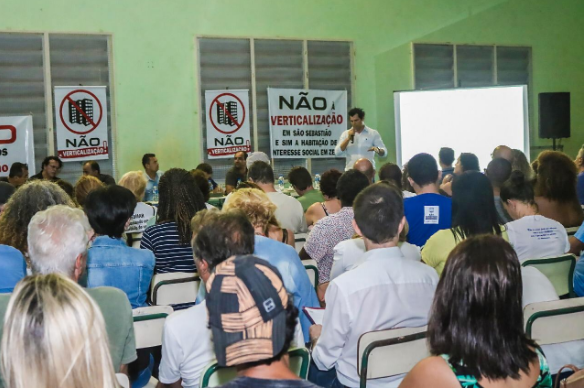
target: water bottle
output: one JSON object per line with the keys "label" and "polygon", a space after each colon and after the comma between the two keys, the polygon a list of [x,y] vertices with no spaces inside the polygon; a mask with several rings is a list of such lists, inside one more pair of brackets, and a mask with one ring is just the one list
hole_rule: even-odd
{"label": "water bottle", "polygon": [[240,184],[242,181],[243,180],[239,179],[237,181],[236,188],[239,188]]}
{"label": "water bottle", "polygon": [[278,184],[279,190],[281,193],[284,189],[284,178],[281,174],[278,179]]}
{"label": "water bottle", "polygon": [[152,201],[154,202],[158,202],[159,200],[159,195],[158,188],[157,186],[153,186],[152,193]]}
{"label": "water bottle", "polygon": [[314,180],[314,187],[316,190],[320,190],[320,182],[321,178],[320,174],[316,174]]}
{"label": "water bottle", "polygon": [[212,192],[213,190],[213,184],[211,180],[208,180],[209,186],[209,191]]}

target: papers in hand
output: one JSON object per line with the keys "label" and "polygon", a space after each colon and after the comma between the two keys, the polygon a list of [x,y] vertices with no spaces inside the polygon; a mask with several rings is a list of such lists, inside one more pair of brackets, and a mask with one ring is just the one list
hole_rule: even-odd
{"label": "papers in hand", "polygon": [[318,307],[305,307],[304,306],[303,311],[306,315],[312,324],[322,325],[323,321],[324,313],[325,309]]}

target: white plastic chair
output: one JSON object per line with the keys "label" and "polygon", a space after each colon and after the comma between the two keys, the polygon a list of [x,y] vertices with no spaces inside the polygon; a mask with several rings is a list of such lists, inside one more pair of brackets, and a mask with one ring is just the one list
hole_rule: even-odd
{"label": "white plastic chair", "polygon": [[302,260],[302,262],[307,273],[311,283],[312,283],[315,288],[315,290],[318,285],[319,275],[317,263],[315,260],[311,259],[305,259],[307,260]]}
{"label": "white plastic chair", "polygon": [[533,338],[539,345],[543,345],[560,343],[579,340],[584,340],[584,297],[528,304],[524,309],[524,323],[527,336]]}
{"label": "white plastic chair", "polygon": [[148,348],[162,345],[162,335],[164,323],[168,315],[172,314],[174,310],[171,306],[150,306],[133,309],[134,324],[134,328],[136,344],[136,349]]}
{"label": "white plastic chair", "polygon": [[116,373],[116,378],[121,388],[130,388],[130,384],[129,379],[127,375],[122,373]]}
{"label": "white plastic chair", "polygon": [[575,297],[573,289],[573,277],[577,259],[575,255],[571,254],[567,254],[559,256],[546,258],[527,260],[522,263],[522,266],[532,266],[536,268],[548,278],[554,287],[558,296],[568,295],[571,297]]}
{"label": "white plastic chair", "polygon": [[300,252],[306,242],[308,235],[308,233],[295,233],[295,237],[294,235],[295,241],[295,248],[298,254]]}
{"label": "white plastic chair", "polygon": [[175,273],[155,274],[152,279],[151,286],[151,302],[155,305],[174,305],[195,302],[199,287],[200,279],[197,273],[190,273],[179,272]]}
{"label": "white plastic chair", "polygon": [[427,326],[415,328],[402,328],[367,332],[360,336],[358,343],[357,370],[360,378],[360,387],[364,388],[368,379],[374,379],[392,376],[407,373],[421,360],[431,355],[426,344],[426,334]]}

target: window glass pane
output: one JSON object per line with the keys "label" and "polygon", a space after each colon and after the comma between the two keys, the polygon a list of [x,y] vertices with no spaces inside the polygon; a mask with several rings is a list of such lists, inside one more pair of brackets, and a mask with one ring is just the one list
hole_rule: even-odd
{"label": "window glass pane", "polygon": [[419,90],[449,88],[454,88],[454,70],[453,49],[453,45],[442,45],[414,44],[414,51],[415,83],[415,88]]}
{"label": "window glass pane", "polygon": [[490,86],[494,84],[494,46],[468,46],[464,45],[456,47],[457,53],[457,75],[459,88]]}

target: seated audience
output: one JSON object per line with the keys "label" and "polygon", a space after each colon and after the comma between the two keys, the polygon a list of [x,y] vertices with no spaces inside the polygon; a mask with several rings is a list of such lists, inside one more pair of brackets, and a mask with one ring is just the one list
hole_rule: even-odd
{"label": "seated audience", "polygon": [[[221,367],[235,367],[237,371],[237,378],[221,386],[228,388],[292,388],[315,387],[313,384],[301,379],[292,372],[289,366],[288,350],[293,340],[298,310],[294,305],[285,288],[280,272],[266,261],[253,256],[245,256],[227,260],[217,265],[206,283],[208,294],[206,302],[216,358]],[[248,320],[246,315],[250,313],[257,313],[253,321]],[[245,302],[246,307],[237,303]]]}
{"label": "seated audience", "polygon": [[[44,210],[53,205],[65,205],[74,207],[74,204],[67,194],[55,184],[47,181],[40,180],[31,182],[24,185],[15,192],[6,205],[0,217],[0,243],[18,249],[27,259],[28,255],[27,239],[28,231],[28,226],[31,219],[37,212]],[[20,265],[17,263],[17,270],[20,270]]]}
{"label": "seated audience", "polygon": [[301,309],[306,306],[310,307],[319,306],[318,300],[313,286],[310,281],[302,263],[293,246],[283,244],[280,240],[271,239],[270,230],[270,224],[273,219],[274,208],[272,204],[264,193],[255,189],[237,189],[229,198],[223,206],[223,211],[240,210],[246,214],[255,230],[255,248],[253,254],[266,260],[279,269],[284,279],[285,286],[294,297],[294,303],[300,311],[300,320],[306,341],[308,341],[308,330],[310,323]]}
{"label": "seated audience", "polygon": [[190,172],[194,178],[198,188],[199,188],[204,199],[206,208],[209,209],[215,208],[216,207],[208,203],[210,196],[210,185],[203,171],[191,170]]}
{"label": "seated audience", "polygon": [[501,188],[511,175],[512,170],[512,166],[510,162],[502,158],[494,158],[488,165],[485,173],[491,183],[493,190],[495,205],[497,211],[499,224],[504,224],[513,220],[504,207],[500,197]]}
{"label": "seated audience", "polygon": [[524,153],[520,150],[516,149],[512,149],[512,158],[511,162],[512,166],[512,171],[516,170],[521,171],[528,180],[532,180],[535,176],[527,158]]}
{"label": "seated audience", "polygon": [[499,158],[503,158],[512,163],[513,163],[513,150],[509,147],[505,145],[498,145],[493,151],[491,155],[492,159]]}
{"label": "seated audience", "polygon": [[195,169],[203,172],[207,181],[209,182],[211,192],[214,193],[223,193],[223,189],[214,181],[212,177],[213,175],[213,169],[211,165],[207,163],[200,163]]}
{"label": "seated audience", "polygon": [[91,191],[104,187],[104,184],[100,180],[93,176],[85,175],[80,178],[75,185],[74,190],[74,199],[79,206],[82,207],[84,206],[86,198]]}
{"label": "seated audience", "polygon": [[436,291],[427,333],[429,349],[433,356],[424,359],[415,366],[401,383],[401,387],[435,388],[458,387],[552,387],[551,376],[545,356],[537,344],[525,335],[522,306],[522,289],[521,266],[511,246],[502,239],[493,235],[483,235],[467,239],[457,246],[450,254]]}
{"label": "seated audience", "polygon": [[299,196],[297,199],[301,204],[305,213],[309,207],[315,203],[324,202],[324,198],[321,192],[315,189],[314,189],[311,175],[306,168],[298,166],[293,168],[288,174],[288,181]]}
{"label": "seated audience", "polygon": [[147,182],[144,198],[144,202],[157,202],[155,194],[155,188],[159,191],[159,183],[161,176],[165,173],[159,169],[159,163],[157,158],[155,154],[151,153],[145,153],[142,158],[142,164],[144,168],[143,176]]}
{"label": "seated audience", "polygon": [[118,386],[112,365],[104,319],[99,308],[91,297],[76,283],[59,274],[28,276],[17,287],[10,300],[6,314],[2,343],[1,371],[6,386],[10,388],[79,388],[83,387],[104,388],[113,388]]}
{"label": "seated audience", "polygon": [[155,273],[187,272],[197,272],[191,251],[190,242],[192,234],[190,223],[191,219],[197,212],[206,208],[202,194],[197,186],[194,178],[188,171],[178,168],[173,168],[164,173],[160,178],[159,184],[160,194],[157,219],[156,225],[148,227],[144,232],[140,244],[140,249],[149,249],[154,253],[156,261],[155,268]]}
{"label": "seated audience", "polygon": [[283,228],[292,230],[295,233],[307,231],[303,208],[300,202],[292,197],[280,192],[277,192],[274,186],[274,174],[270,165],[262,161],[257,161],[250,166],[248,174],[248,179],[259,186],[267,195],[271,202],[276,205],[275,216]]}
{"label": "seated audience", "polygon": [[533,186],[520,171],[514,171],[509,179],[501,189],[501,199],[506,209],[513,220],[505,225],[509,242],[515,250],[518,258],[521,263],[526,260],[557,256],[567,253],[570,247],[566,230],[560,223],[539,214],[537,204],[535,203]]}
{"label": "seated audience", "polygon": [[438,189],[439,172],[435,159],[430,154],[422,153],[414,156],[407,164],[408,182],[413,188],[417,196],[404,199],[404,212],[409,225],[408,242],[420,247],[424,246],[427,240],[440,229],[446,229],[451,227],[452,203],[450,199],[439,194]]}
{"label": "seated audience", "polygon": [[535,199],[541,215],[559,222],[566,227],[570,227],[579,226],[584,221],[584,215],[578,198],[576,186],[578,172],[575,164],[568,156],[563,153],[555,151],[545,151],[540,153],[534,165],[536,166]]}
{"label": "seated audience", "polygon": [[454,168],[452,165],[455,159],[455,154],[453,149],[448,147],[442,147],[439,152],[439,160],[438,162],[440,166],[442,173],[442,178],[446,177],[454,174]]}
{"label": "seated audience", "polygon": [[[322,325],[313,325],[310,329],[311,339],[315,344],[312,355],[313,365],[309,373],[311,381],[323,387],[359,387],[357,368],[357,353],[359,338],[365,332],[402,327],[419,327],[427,324],[429,311],[438,279],[436,273],[427,265],[404,258],[398,247],[399,236],[406,223],[403,211],[402,195],[396,187],[380,183],[365,188],[356,198],[354,204],[354,223],[356,232],[363,237],[367,251],[360,266],[331,281],[326,293],[326,306]],[[395,387],[404,375],[398,375],[368,381],[369,387]]]}
{"label": "seated audience", "polygon": [[341,203],[337,196],[336,186],[338,181],[342,174],[338,169],[329,169],[322,174],[320,184],[320,191],[323,195],[324,201],[317,204],[314,204],[307,209],[305,215],[307,225],[311,227],[318,221],[323,218],[337,212],[341,209]]}
{"label": "seated audience", "polygon": [[579,150],[576,159],[574,161],[578,170],[577,181],[577,188],[578,198],[581,205],[584,205],[584,144]]}
{"label": "seated audience", "polygon": [[29,178],[29,174],[28,165],[20,162],[16,162],[11,165],[8,177],[4,180],[0,179],[0,180],[5,181],[12,185],[15,189],[19,187],[26,183]]}
{"label": "seated audience", "polygon": [[403,176],[401,171],[398,165],[391,163],[386,163],[380,168],[379,173],[379,181],[387,181],[392,183],[398,187],[402,192],[404,199],[417,195],[414,193],[409,191],[403,190],[403,184],[402,180]]}
{"label": "seated audience", "polygon": [[122,176],[122,177],[119,181],[119,185],[128,189],[132,192],[137,202],[131,218],[130,223],[125,231],[126,234],[142,233],[146,228],[149,220],[157,215],[157,208],[144,202],[143,202],[147,182],[142,171],[130,171]]}
{"label": "seated audience", "polygon": [[[190,388],[199,386],[200,376],[207,365],[215,358],[212,343],[206,304],[204,299],[198,304],[188,309],[175,312],[166,319],[163,332],[162,357],[159,373],[160,387],[181,387]],[[195,215],[192,220],[193,239],[192,243],[194,259],[203,288],[215,267],[225,260],[233,256],[253,253],[254,247],[254,233],[253,228],[245,215],[238,211],[220,213],[216,210],[202,210]]]}
{"label": "seated audience", "polygon": [[126,293],[133,309],[147,305],[146,301],[154,269],[155,261],[154,256],[151,251],[128,247],[122,237],[125,228],[129,223],[136,204],[135,196],[126,188],[114,184],[93,191],[88,195],[84,210],[91,226],[95,233],[95,238],[88,252],[87,265],[87,287],[96,287],[107,286],[119,288]]}
{"label": "seated audience", "polygon": [[5,206],[10,198],[14,193],[16,189],[11,184],[4,182],[0,182],[0,214],[1,214]]}
{"label": "seated audience", "polygon": [[83,168],[83,175],[87,175],[95,177],[101,181],[105,185],[112,185],[116,184],[114,178],[109,175],[101,173],[99,164],[95,161],[91,160],[84,163]]}
{"label": "seated audience", "polygon": [[58,157],[54,156],[47,156],[43,161],[41,171],[37,174],[30,177],[29,180],[48,180],[54,182],[58,180],[57,174],[62,167],[63,163]]}
{"label": "seated audience", "polygon": [[73,185],[67,181],[63,179],[60,179],[54,182],[54,183],[58,185],[61,189],[67,193],[72,200],[75,201],[75,190]]}
{"label": "seated audience", "polygon": [[244,188],[248,183],[243,181],[241,186],[229,195],[223,206],[224,211],[235,209],[241,210],[248,215],[255,229],[257,234],[288,245],[295,247],[294,233],[289,229],[283,229],[280,225],[275,215],[276,210],[276,206],[259,187],[255,189],[250,182],[249,188]]}
{"label": "seated audience", "polygon": [[490,182],[482,173],[471,171],[456,177],[453,186],[452,209],[452,228],[440,230],[430,237],[422,250],[422,261],[434,268],[439,275],[442,273],[449,254],[460,242],[470,237],[482,234],[491,234],[502,235],[502,229],[498,222],[498,218],[494,203],[493,192]]}
{"label": "seated audience", "polygon": [[[333,263],[330,278],[332,280],[344,273],[353,269],[362,264],[364,260],[363,256],[366,252],[365,243],[363,237],[356,235],[351,239],[343,241],[336,245],[334,249]],[[398,246],[402,253],[404,258],[416,261],[421,261],[421,252],[420,248],[410,243],[406,242],[408,227],[407,222],[399,237]]]}
{"label": "seated audience", "polygon": [[365,175],[369,181],[370,184],[374,183],[375,179],[375,176],[376,172],[373,164],[369,159],[365,158],[361,158],[356,161],[355,162],[352,168],[359,171]]}
{"label": "seated audience", "polygon": [[318,265],[319,279],[318,293],[320,301],[323,301],[325,292],[330,278],[330,274],[332,267],[334,251],[334,247],[340,242],[351,238],[355,233],[352,222],[354,217],[353,208],[353,202],[358,194],[370,184],[364,174],[356,170],[352,169],[345,172],[338,181],[337,186],[337,193],[341,203],[342,207],[340,211],[332,215],[325,217],[316,223],[310,233],[305,244],[300,253],[300,259],[314,259]]}
{"label": "seated audience", "polygon": [[461,153],[456,163],[454,168],[453,175],[444,178],[440,189],[444,192],[449,196],[452,196],[452,181],[454,177],[468,171],[480,171],[479,162],[477,156],[471,153]]}
{"label": "seated audience", "polygon": [[225,195],[227,195],[237,188],[239,183],[246,180],[248,172],[246,165],[246,161],[248,156],[246,152],[240,151],[234,154],[234,164],[232,168],[228,170],[226,174],[225,185]]}
{"label": "seated audience", "polygon": [[[57,205],[35,214],[28,226],[28,249],[33,275],[44,275],[58,273],[77,283],[86,270],[87,249],[93,232],[83,211],[77,208],[61,205]],[[96,302],[104,318],[108,335],[111,360],[115,372],[127,372],[127,364],[137,359],[136,353],[132,311],[129,301],[125,294],[116,288],[106,287],[84,289],[86,293]],[[5,294],[0,294],[0,326],[5,323],[4,319],[11,295]],[[54,185],[53,183],[39,181],[39,183]],[[31,355],[26,355],[26,359],[32,359]],[[36,183],[30,183],[23,187],[29,186]]]}

